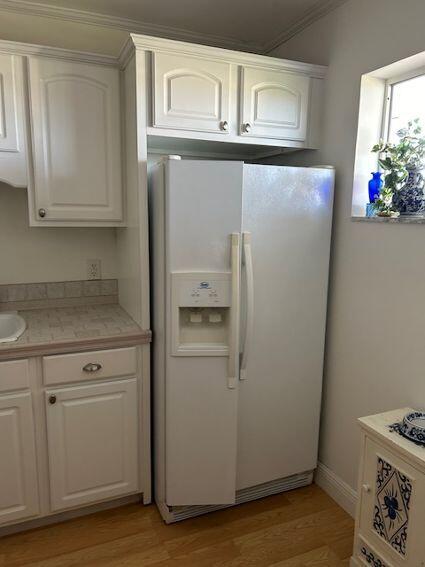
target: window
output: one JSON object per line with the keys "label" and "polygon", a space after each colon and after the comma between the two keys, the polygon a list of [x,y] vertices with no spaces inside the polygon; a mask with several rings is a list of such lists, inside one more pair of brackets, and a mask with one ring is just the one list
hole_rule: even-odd
{"label": "window", "polygon": [[[370,209],[369,181],[371,180],[371,173],[379,170],[378,156],[376,152],[372,152],[372,148],[382,139],[391,143],[398,143],[399,139],[397,132],[408,125],[408,122],[418,118],[425,135],[425,51],[365,74],[361,78],[358,123],[353,184],[352,217],[356,220],[402,222],[410,222],[408,218],[401,215],[397,218],[368,216]],[[425,216],[418,215],[414,222],[425,222]]]}
{"label": "window", "polygon": [[389,89],[388,98],[389,96],[388,121],[386,126],[389,142],[398,142],[397,131],[406,126],[409,121],[419,117],[422,126],[425,132],[425,73],[415,77],[403,80],[388,81]]}

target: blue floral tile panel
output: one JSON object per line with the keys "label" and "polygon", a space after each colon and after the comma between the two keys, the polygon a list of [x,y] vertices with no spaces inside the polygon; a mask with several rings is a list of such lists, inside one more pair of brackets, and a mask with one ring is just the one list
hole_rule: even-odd
{"label": "blue floral tile panel", "polygon": [[406,557],[410,504],[412,492],[412,485],[411,480],[379,456],[377,462],[376,491],[374,511],[373,528],[376,533],[382,538],[399,554],[403,557]]}
{"label": "blue floral tile panel", "polygon": [[389,567],[387,563],[386,563],[373,551],[363,542],[360,547],[360,555],[366,562],[374,567]]}

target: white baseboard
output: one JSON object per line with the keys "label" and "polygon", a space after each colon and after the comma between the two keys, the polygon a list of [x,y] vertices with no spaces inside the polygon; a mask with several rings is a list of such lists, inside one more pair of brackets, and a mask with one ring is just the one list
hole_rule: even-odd
{"label": "white baseboard", "polygon": [[315,482],[320,487],[333,499],[349,514],[354,518],[355,516],[357,500],[357,492],[351,488],[348,484],[339,477],[330,469],[324,464],[319,462],[315,475]]}

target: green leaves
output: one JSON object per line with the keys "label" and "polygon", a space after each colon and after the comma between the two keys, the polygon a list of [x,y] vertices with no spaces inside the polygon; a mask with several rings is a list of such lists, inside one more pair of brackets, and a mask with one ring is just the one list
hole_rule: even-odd
{"label": "green leaves", "polygon": [[415,168],[422,168],[425,156],[425,137],[422,136],[422,127],[420,123],[420,118],[408,122],[407,127],[401,129],[396,133],[399,138],[399,142],[395,144],[381,140],[373,146],[372,153],[378,153],[378,161],[380,168],[386,172],[384,179],[384,186],[375,202],[375,206],[378,213],[389,216],[393,213],[392,206],[392,198],[395,192],[399,190],[404,183],[408,176],[408,169]]}

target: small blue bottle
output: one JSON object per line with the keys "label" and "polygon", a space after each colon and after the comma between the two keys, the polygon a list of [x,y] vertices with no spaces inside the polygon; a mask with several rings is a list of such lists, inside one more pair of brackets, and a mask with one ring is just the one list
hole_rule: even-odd
{"label": "small blue bottle", "polygon": [[369,194],[369,199],[370,203],[374,203],[375,199],[379,196],[380,190],[381,189],[383,185],[382,172],[372,172],[372,178],[369,182],[368,184]]}

